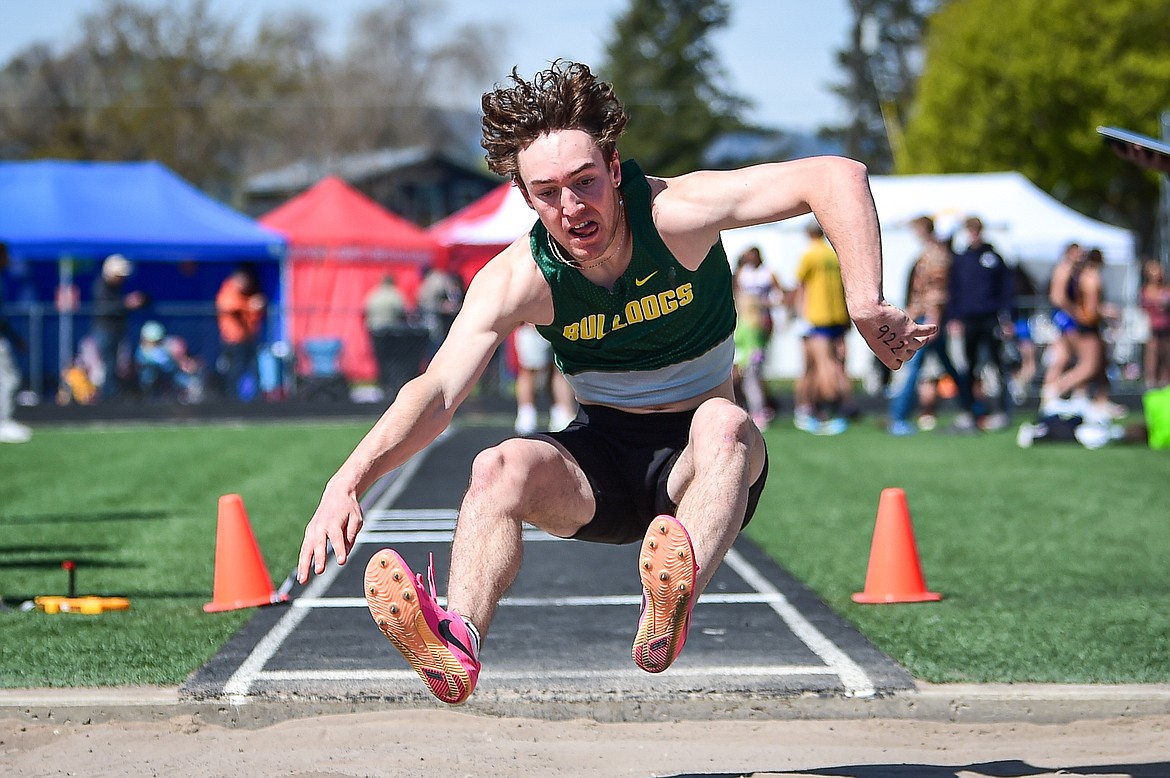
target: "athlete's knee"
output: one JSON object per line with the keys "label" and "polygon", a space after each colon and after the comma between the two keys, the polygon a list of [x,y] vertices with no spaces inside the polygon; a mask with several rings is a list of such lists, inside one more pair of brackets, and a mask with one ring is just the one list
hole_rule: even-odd
{"label": "athlete's knee", "polygon": [[489,497],[497,504],[520,504],[525,486],[530,482],[531,460],[523,452],[523,442],[518,440],[508,440],[496,446],[481,451],[473,461],[467,498],[474,499]]}
{"label": "athlete's knee", "polygon": [[460,512],[461,522],[465,516],[505,518],[513,522],[528,522],[553,534],[569,537],[592,516],[593,506],[586,482],[578,483],[566,469],[562,461],[532,440],[512,439],[478,453],[472,465],[471,480]]}
{"label": "athlete's knee", "polygon": [[720,399],[706,402],[696,411],[692,424],[691,438],[699,445],[720,448],[733,447],[738,449],[753,444],[753,438],[758,437],[758,431],[747,411],[738,405],[725,400]]}

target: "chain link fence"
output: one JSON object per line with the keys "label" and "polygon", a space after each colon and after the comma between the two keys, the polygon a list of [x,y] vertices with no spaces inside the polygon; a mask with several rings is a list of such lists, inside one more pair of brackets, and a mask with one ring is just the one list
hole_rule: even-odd
{"label": "chain link fence", "polygon": [[[298,312],[278,305],[270,308],[262,340],[253,349],[225,347],[221,342],[213,303],[156,303],[130,314],[117,345],[111,371],[101,355],[101,343],[92,326],[92,307],[83,304],[65,312],[52,303],[8,303],[6,311],[16,344],[14,356],[24,378],[18,402],[23,405],[118,402],[174,402],[192,404],[229,401],[264,402],[312,401],[355,402],[389,402],[405,382],[419,374],[437,346],[427,329],[414,322],[356,344],[327,336],[291,341],[282,325]],[[474,393],[495,397],[512,393],[514,377],[500,348],[477,385]],[[357,349],[370,356],[370,376],[347,376],[340,371],[340,356],[345,349]],[[247,366],[235,381],[231,360],[242,359]],[[331,312],[360,317],[361,310]]]}

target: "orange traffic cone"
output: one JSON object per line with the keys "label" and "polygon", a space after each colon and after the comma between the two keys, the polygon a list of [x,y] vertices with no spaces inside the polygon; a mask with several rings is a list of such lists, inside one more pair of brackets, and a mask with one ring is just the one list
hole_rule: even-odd
{"label": "orange traffic cone", "polygon": [[941,594],[927,591],[918,558],[911,521],[904,491],[899,488],[886,488],[881,493],[864,592],[852,594],[853,601],[860,603],[884,603],[937,601],[943,598]]}
{"label": "orange traffic cone", "polygon": [[204,605],[205,612],[214,612],[265,605],[287,600],[289,596],[275,591],[254,536],[240,494],[227,494],[219,498],[213,601]]}

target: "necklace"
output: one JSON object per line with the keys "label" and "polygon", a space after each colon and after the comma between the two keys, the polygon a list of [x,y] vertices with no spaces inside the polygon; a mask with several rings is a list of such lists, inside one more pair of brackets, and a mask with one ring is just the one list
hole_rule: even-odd
{"label": "necklace", "polygon": [[626,224],[624,204],[624,199],[619,197],[619,219],[620,241],[616,251],[589,264],[583,264],[574,259],[566,256],[559,244],[555,241],[550,233],[546,231],[546,239],[550,252],[555,260],[566,266],[581,270],[586,270],[596,268],[608,263],[615,257],[619,256],[623,253],[626,237]]}

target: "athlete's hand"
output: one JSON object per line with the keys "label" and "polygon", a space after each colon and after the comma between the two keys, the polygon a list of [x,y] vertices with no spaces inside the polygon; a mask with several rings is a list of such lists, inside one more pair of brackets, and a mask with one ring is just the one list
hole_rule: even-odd
{"label": "athlete's hand", "polygon": [[338,565],[345,565],[363,522],[362,509],[355,493],[327,487],[313,516],[306,528],[298,563],[297,580],[304,585],[309,577],[310,567],[318,575],[324,572],[327,559],[327,543],[332,544]]}
{"label": "athlete's hand", "polygon": [[866,310],[855,312],[852,317],[855,325],[873,352],[885,366],[895,371],[911,359],[918,350],[939,331],[936,324],[917,324],[903,310],[882,301]]}

